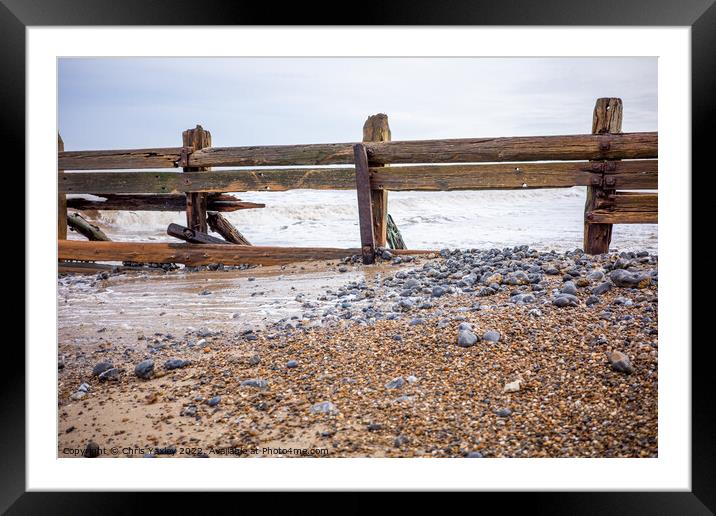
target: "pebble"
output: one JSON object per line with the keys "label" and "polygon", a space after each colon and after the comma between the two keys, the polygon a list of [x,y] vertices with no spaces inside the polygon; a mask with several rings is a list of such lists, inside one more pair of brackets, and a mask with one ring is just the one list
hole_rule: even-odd
{"label": "pebble", "polygon": [[221,397],[217,395],[211,398],[207,401],[207,404],[212,407],[218,405],[221,400]]}
{"label": "pebble", "polygon": [[114,381],[119,380],[120,374],[121,374],[121,370],[117,368],[111,368],[101,373],[98,378],[101,382],[110,381]]}
{"label": "pebble", "polygon": [[147,379],[151,378],[154,372],[154,361],[150,359],[143,361],[136,365],[134,372],[136,376],[140,378]]}
{"label": "pebble", "polygon": [[556,306],[560,307],[573,306],[578,306],[578,299],[576,296],[568,294],[560,293],[553,299],[552,303]]}
{"label": "pebble", "polygon": [[603,294],[607,292],[611,289],[613,285],[610,281],[606,281],[597,286],[592,289],[592,294],[597,296]]}
{"label": "pebble", "polygon": [[482,338],[482,339],[486,341],[495,343],[499,341],[501,336],[499,332],[494,330],[490,330],[486,332],[485,332]]}
{"label": "pebble", "polygon": [[91,440],[85,448],[83,453],[83,457],[88,458],[95,458],[99,456],[101,451],[99,445]]}
{"label": "pebble", "polygon": [[587,298],[585,302],[586,306],[591,306],[600,302],[600,298],[594,295],[592,295]]}
{"label": "pebble", "polygon": [[503,388],[503,393],[509,393],[516,392],[520,391],[521,386],[521,382],[520,380],[516,380],[512,382],[510,382],[505,384]]}
{"label": "pebble", "polygon": [[457,338],[457,342],[458,346],[463,347],[469,347],[473,346],[477,343],[478,339],[477,335],[471,331],[466,329],[464,330],[459,330]]}
{"label": "pebble", "polygon": [[195,417],[197,413],[197,407],[194,405],[190,405],[186,407],[185,407],[181,413],[182,416]]}
{"label": "pebble", "polygon": [[344,273],[348,272],[348,267],[344,265],[343,265],[339,267],[338,270],[340,273]]}
{"label": "pebble", "polygon": [[627,356],[623,353],[619,351],[613,351],[607,353],[607,358],[610,363],[613,370],[627,374],[631,374],[634,370],[633,366],[631,362]]}
{"label": "pebble", "polygon": [[440,297],[444,295],[447,291],[448,290],[443,287],[439,286],[434,286],[431,292],[431,296],[434,297]]}
{"label": "pebble", "polygon": [[268,387],[268,381],[261,379],[249,379],[242,381],[240,385],[243,387],[250,387],[262,389]]}
{"label": "pebble", "polygon": [[401,388],[404,384],[405,382],[403,378],[401,377],[397,377],[385,384],[385,388],[388,389],[397,389]]}
{"label": "pebble", "polygon": [[188,360],[174,358],[166,361],[163,366],[165,370],[171,370],[188,366],[191,362]]}
{"label": "pebble", "polygon": [[635,288],[644,288],[651,283],[651,276],[643,273],[631,272],[621,269],[617,269],[612,271],[609,275],[610,280],[618,287]]}
{"label": "pebble", "polygon": [[400,435],[394,438],[394,447],[399,448],[408,443],[409,442],[409,438],[408,437],[403,435]]}
{"label": "pebble", "polygon": [[298,362],[295,360],[289,360],[286,365],[288,367],[286,368],[292,369],[298,367]]}
{"label": "pebble", "polygon": [[483,458],[483,456],[480,452],[474,451],[475,452],[470,452],[465,455],[466,458]]}
{"label": "pebble", "polygon": [[333,403],[329,401],[325,401],[314,405],[310,408],[310,413],[320,414],[324,413],[331,414],[338,412],[337,408]]}
{"label": "pebble", "polygon": [[576,296],[578,293],[577,288],[574,282],[570,281],[566,281],[563,286],[561,290],[562,294],[568,294],[566,295]]}
{"label": "pebble", "polygon": [[502,408],[500,409],[499,409],[495,412],[497,416],[502,417],[509,417],[512,413],[511,409],[507,408]]}
{"label": "pebble", "polygon": [[92,376],[98,376],[102,373],[114,367],[112,363],[110,362],[101,362],[97,364],[93,368],[92,372]]}

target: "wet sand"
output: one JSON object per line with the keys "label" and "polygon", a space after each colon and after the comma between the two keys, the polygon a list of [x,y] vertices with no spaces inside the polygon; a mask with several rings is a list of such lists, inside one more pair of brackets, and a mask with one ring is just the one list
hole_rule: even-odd
{"label": "wet sand", "polygon": [[[306,453],[317,456],[462,457],[656,457],[658,384],[657,287],[614,288],[600,295],[598,304],[585,306],[595,282],[577,289],[578,306],[556,306],[548,293],[564,285],[562,274],[543,277],[547,295],[525,305],[509,303],[516,288],[530,293],[527,285],[506,287],[484,298],[471,289],[429,298],[431,302],[405,310],[393,320],[381,319],[365,324],[355,322],[368,306],[390,314],[406,281],[396,279],[396,272],[421,270],[426,258],[414,263],[368,267],[351,264],[341,273],[336,262],[221,272],[128,273],[102,279],[74,276],[59,279],[59,336],[58,457],[79,455],[94,441],[105,457],[207,456],[211,457],[296,456]],[[460,324],[469,324],[476,336],[492,330],[500,334],[497,343],[482,339],[469,347],[456,346]],[[611,350],[624,352],[634,369],[630,375],[614,369],[605,356]],[[120,370],[116,380],[100,381],[91,370],[105,360]],[[145,380],[136,376],[133,368],[147,358],[153,360],[155,373]],[[366,282],[358,296],[324,295],[346,285]],[[183,368],[164,370],[165,361],[177,358],[191,362]],[[563,273],[573,267],[575,259],[553,260]],[[323,310],[339,305],[338,315],[326,322]],[[251,379],[266,380],[266,386],[245,385]],[[76,396],[82,382],[90,387],[84,396]],[[633,270],[646,270],[654,265],[634,263]],[[517,382],[518,390],[506,393],[506,385]]]}

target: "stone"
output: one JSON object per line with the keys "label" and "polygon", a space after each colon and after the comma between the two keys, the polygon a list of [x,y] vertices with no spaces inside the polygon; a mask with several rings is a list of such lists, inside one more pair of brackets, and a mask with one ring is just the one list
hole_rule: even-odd
{"label": "stone", "polygon": [[87,396],[87,392],[83,391],[78,391],[74,393],[70,396],[71,401],[72,400],[77,401],[81,400]]}
{"label": "stone", "polygon": [[600,298],[596,296],[592,295],[587,298],[585,302],[586,306],[591,306],[600,302]]}
{"label": "stone", "polygon": [[409,441],[408,437],[407,437],[403,435],[400,435],[395,437],[394,442],[394,447],[399,448],[408,443]]}
{"label": "stone", "polygon": [[587,275],[587,279],[591,280],[592,281],[600,281],[604,278],[604,274],[602,271],[594,270],[596,271],[592,271],[588,274]]}
{"label": "stone", "polygon": [[268,387],[268,381],[261,379],[249,379],[242,381],[240,385],[243,387],[249,387],[262,389]]}
{"label": "stone", "polygon": [[521,382],[520,380],[516,380],[512,382],[510,382],[505,384],[503,388],[503,393],[511,393],[520,391],[521,387]]}
{"label": "stone", "polygon": [[592,289],[592,294],[596,296],[602,295],[603,294],[607,292],[611,289],[613,285],[610,281],[606,281],[597,286]]}
{"label": "stone", "polygon": [[181,415],[184,416],[191,417],[195,417],[197,413],[197,407],[194,405],[189,405],[182,410]]}
{"label": "stone", "polygon": [[474,451],[472,452],[470,452],[465,455],[465,458],[483,458],[483,456],[480,452]]}
{"label": "stone", "polygon": [[101,453],[100,447],[96,442],[90,441],[86,446],[83,453],[83,457],[88,458],[94,458],[98,457]]}
{"label": "stone", "polygon": [[490,330],[485,332],[482,338],[482,339],[486,341],[495,343],[499,341],[501,336],[499,332],[494,330]]}
{"label": "stone", "polygon": [[458,346],[463,347],[469,347],[473,346],[477,343],[478,339],[477,335],[475,335],[472,331],[468,330],[459,330],[457,338],[457,342]]}
{"label": "stone", "polygon": [[98,376],[102,373],[114,367],[112,363],[110,362],[99,362],[99,363],[95,365],[92,371],[92,376]]}
{"label": "stone", "polygon": [[403,378],[401,377],[397,377],[385,384],[385,388],[388,389],[397,389],[401,388],[404,384],[405,382]]}
{"label": "stone", "polygon": [[607,358],[610,363],[613,370],[619,372],[627,374],[631,374],[634,370],[633,366],[631,362],[627,356],[623,353],[619,351],[612,351],[607,353]]}
{"label": "stone", "polygon": [[337,408],[333,403],[329,401],[325,401],[314,405],[310,409],[310,413],[319,414],[332,414],[338,412]]}
{"label": "stone", "polygon": [[100,382],[111,381],[115,381],[119,380],[120,375],[121,371],[117,368],[111,368],[101,373],[98,377]]}
{"label": "stone", "polygon": [[503,280],[502,274],[498,273],[486,273],[481,279],[482,283],[488,286],[492,284],[501,284]]}
{"label": "stone", "polygon": [[575,296],[578,294],[577,288],[574,282],[570,281],[568,281],[563,284],[561,291],[564,294]]}
{"label": "stone", "polygon": [[497,416],[502,417],[509,417],[512,413],[511,409],[507,408],[502,408],[500,409],[499,409],[495,412]]}
{"label": "stone", "polygon": [[631,272],[621,269],[617,269],[612,271],[609,275],[610,280],[618,287],[633,288],[644,288],[650,285],[652,278],[648,274],[635,272]]}
{"label": "stone", "polygon": [[431,296],[434,297],[440,297],[444,295],[447,291],[448,290],[441,286],[436,286],[432,288]]}
{"label": "stone", "polygon": [[163,366],[165,370],[171,370],[181,368],[188,366],[191,362],[188,360],[174,358],[166,361]]}
{"label": "stone", "polygon": [[211,398],[207,401],[207,404],[212,407],[218,405],[221,400],[221,397],[217,395]]}
{"label": "stone", "polygon": [[149,359],[143,361],[136,365],[134,372],[137,377],[144,379],[149,379],[153,376],[154,370],[154,364],[153,360]]}
{"label": "stone", "polygon": [[562,293],[553,299],[552,303],[556,306],[560,307],[573,306],[578,306],[578,299],[575,295],[563,294]]}
{"label": "stone", "polygon": [[530,283],[528,275],[522,271],[517,271],[509,274],[505,281],[508,285],[526,285]]}
{"label": "stone", "polygon": [[292,369],[298,367],[298,362],[295,360],[289,360],[286,365],[287,368]]}
{"label": "stone", "polygon": [[258,365],[259,364],[261,360],[259,355],[252,355],[249,359],[248,361],[249,365],[254,366]]}

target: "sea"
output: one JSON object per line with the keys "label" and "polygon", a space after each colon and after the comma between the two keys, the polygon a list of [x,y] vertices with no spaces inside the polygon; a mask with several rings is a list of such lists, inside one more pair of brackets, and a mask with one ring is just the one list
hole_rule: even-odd
{"label": "sea", "polygon": [[[564,251],[582,247],[585,186],[559,189],[493,190],[436,192],[389,192],[388,209],[409,249],[475,248],[500,248],[526,244],[536,249]],[[283,192],[241,192],[232,195],[244,201],[265,203],[265,208],[222,213],[253,245],[272,246],[360,247],[356,192],[352,190],[292,190]],[[177,241],[165,233],[169,223],[186,224],[185,212],[107,211],[93,211],[84,213],[114,241]],[[646,250],[651,253],[658,253],[658,226],[649,224],[614,225],[611,247],[620,251]],[[70,232],[69,239],[84,239],[78,235]]]}

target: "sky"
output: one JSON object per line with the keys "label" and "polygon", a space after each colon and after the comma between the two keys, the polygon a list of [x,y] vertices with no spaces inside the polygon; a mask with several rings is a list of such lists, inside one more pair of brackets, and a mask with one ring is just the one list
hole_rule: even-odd
{"label": "sky", "polygon": [[623,131],[657,131],[657,58],[641,58],[63,58],[59,60],[59,129],[67,150],[113,149],[181,146],[181,132],[198,124],[211,132],[213,146],[232,146],[343,142],[361,141],[363,123],[369,115],[381,112],[388,114],[393,140],[572,134],[590,133],[594,101],[599,97],[621,97],[624,105]]}

